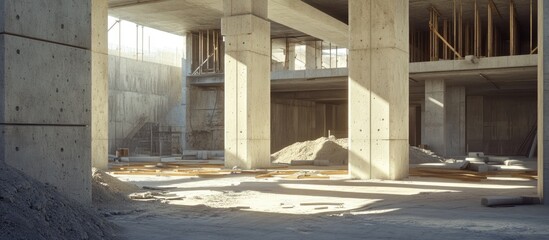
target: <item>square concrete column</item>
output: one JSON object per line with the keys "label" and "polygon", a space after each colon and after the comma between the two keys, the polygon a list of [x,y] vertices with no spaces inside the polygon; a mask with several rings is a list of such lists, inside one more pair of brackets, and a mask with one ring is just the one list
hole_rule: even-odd
{"label": "square concrete column", "polygon": [[288,56],[288,63],[287,70],[288,70],[292,71],[297,69],[296,66],[297,57],[296,48],[296,44],[294,43],[290,43],[286,46],[288,46],[287,52]]}
{"label": "square concrete column", "polygon": [[92,76],[91,87],[91,138],[92,144],[91,154],[92,166],[101,169],[106,170],[108,166],[108,100],[109,96],[108,91],[108,5],[108,0],[91,0],[92,6],[91,26],[92,24],[91,43],[92,62],[91,71]]}
{"label": "square concrete column", "polygon": [[225,152],[225,167],[231,168],[236,166],[243,169],[250,169],[261,168],[270,166],[270,48],[270,23],[267,19],[268,4],[267,0],[224,0],[224,17],[222,21],[222,33],[225,38]]}
{"label": "square concrete column", "polygon": [[[107,81],[104,65],[105,60],[100,57],[95,57],[96,53],[106,54],[106,17],[107,7],[106,0],[77,1],[69,0],[37,0],[33,1],[5,0],[0,3],[3,10],[0,14],[0,56],[0,90],[0,121],[1,125],[0,146],[0,158],[8,164],[20,170],[30,177],[55,187],[60,193],[83,203],[91,203],[91,173],[92,157],[107,154],[92,144],[92,138],[100,140],[106,139],[107,119],[98,113],[107,112],[107,96],[103,94]],[[105,17],[105,26],[94,25],[94,20]]]}
{"label": "square concrete column", "polygon": [[443,79],[439,79],[435,80],[425,80],[425,110],[424,123],[425,135],[422,140],[423,144],[427,144],[430,149],[440,155],[446,155],[445,134],[445,122],[446,118],[445,109],[445,99],[446,87]]}
{"label": "square concrete column", "polygon": [[306,44],[306,51],[305,68],[308,69],[320,69],[321,67],[322,56],[321,47],[316,45],[318,45],[322,44],[318,41],[307,41]]}
{"label": "square concrete column", "polygon": [[544,196],[549,194],[549,174],[544,174],[549,172],[549,47],[545,48],[544,44],[549,42],[549,4],[545,4],[544,1],[538,1],[538,53],[539,51],[538,58],[538,153],[537,157],[538,165],[538,192],[543,204],[548,205],[549,201]]}
{"label": "square concrete column", "polygon": [[445,130],[446,135],[445,140],[446,149],[445,156],[462,156],[466,154],[466,145],[465,140],[466,134],[466,123],[465,125],[466,117],[465,111],[466,97],[466,88],[457,86],[455,87],[447,87],[445,97]]}
{"label": "square concrete column", "polygon": [[409,31],[409,2],[405,0],[349,0],[350,41],[349,56],[349,170],[352,177],[363,179],[400,179],[408,176],[409,124],[409,69],[408,65],[409,53],[408,35]]}

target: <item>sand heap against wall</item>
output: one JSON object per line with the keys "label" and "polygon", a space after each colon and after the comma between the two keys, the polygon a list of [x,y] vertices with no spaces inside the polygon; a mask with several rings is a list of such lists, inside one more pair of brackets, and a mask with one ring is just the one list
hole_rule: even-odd
{"label": "sand heap against wall", "polygon": [[409,152],[410,164],[432,163],[446,162],[445,161],[446,159],[437,155],[433,152],[429,150],[411,146]]}
{"label": "sand heap against wall", "polygon": [[[333,136],[329,138],[324,137],[314,140],[295,143],[271,155],[271,159],[273,163],[290,164],[292,160],[329,160],[331,165],[345,165],[348,161],[348,138],[337,139]],[[410,146],[409,153],[410,164],[432,163],[443,162],[446,160],[445,159],[428,150]]]}
{"label": "sand heap against wall", "polygon": [[54,187],[43,184],[32,179],[15,169],[6,165],[0,160],[0,239],[31,239],[35,240],[48,239],[115,239],[115,226],[105,220],[90,206],[83,206],[63,196],[54,189]]}
{"label": "sand heap against wall", "polygon": [[128,204],[129,199],[128,195],[136,192],[141,191],[139,187],[133,184],[121,181],[118,179],[108,174],[101,170],[95,168],[93,169],[92,190],[93,194],[92,196],[93,202],[96,206],[103,207],[114,207],[121,204],[123,205]]}

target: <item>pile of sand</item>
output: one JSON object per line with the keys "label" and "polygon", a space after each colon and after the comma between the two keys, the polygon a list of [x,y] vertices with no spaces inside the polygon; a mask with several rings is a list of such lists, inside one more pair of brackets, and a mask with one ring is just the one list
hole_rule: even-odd
{"label": "pile of sand", "polygon": [[347,139],[337,139],[333,136],[329,138],[324,137],[311,141],[297,142],[271,155],[271,161],[274,163],[290,164],[292,160],[329,160],[331,165],[343,165],[347,164],[348,153],[347,150]]}
{"label": "pile of sand", "polygon": [[112,207],[119,204],[127,204],[129,200],[128,195],[136,192],[141,191],[139,187],[133,184],[121,181],[118,179],[108,174],[101,170],[94,168],[92,178],[92,197],[93,203],[97,206],[103,207],[107,206]]}
{"label": "pile of sand", "polygon": [[114,230],[115,226],[103,219],[89,206],[83,206],[61,195],[51,186],[46,185],[36,181],[26,176],[17,170],[6,165],[0,160],[0,239],[72,239],[115,239]]}
{"label": "pile of sand", "polygon": [[446,159],[437,155],[433,152],[429,150],[416,147],[411,146],[413,147],[410,147],[409,154],[410,164],[434,163],[438,163],[447,161],[446,160]]}
{"label": "pile of sand", "polygon": [[[271,155],[271,161],[274,163],[290,164],[292,160],[329,160],[331,165],[345,165],[348,161],[348,138],[337,139],[333,136],[329,138],[324,137],[311,141],[297,142]],[[446,159],[437,155],[433,152],[428,150],[415,147],[410,147],[409,152],[409,163],[411,164],[432,163],[445,162]]]}

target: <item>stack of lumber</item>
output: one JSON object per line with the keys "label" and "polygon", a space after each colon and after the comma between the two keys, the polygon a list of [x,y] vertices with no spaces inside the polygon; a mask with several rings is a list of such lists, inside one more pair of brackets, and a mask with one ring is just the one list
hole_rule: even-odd
{"label": "stack of lumber", "polygon": [[430,177],[450,179],[473,182],[479,182],[488,179],[488,177],[510,177],[532,179],[534,180],[537,179],[537,171],[500,171],[484,172],[480,173],[475,171],[463,170],[442,169],[424,168],[415,168],[410,170],[410,176],[423,177]]}
{"label": "stack of lumber", "polygon": [[224,166],[220,164],[191,164],[169,163],[133,163],[128,165],[114,166],[110,166],[110,172],[115,175],[140,175],[163,176],[191,176],[204,178],[213,177],[224,177],[235,174],[246,175],[255,175],[256,178],[266,178],[281,177],[287,179],[329,179],[331,175],[348,175],[348,170],[327,170],[305,171],[286,169],[271,169],[251,170],[229,169],[224,169]]}

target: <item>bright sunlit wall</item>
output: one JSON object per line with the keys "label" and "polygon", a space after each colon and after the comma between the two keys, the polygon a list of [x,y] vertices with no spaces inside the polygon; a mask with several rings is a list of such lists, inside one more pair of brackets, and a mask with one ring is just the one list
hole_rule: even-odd
{"label": "bright sunlit wall", "polygon": [[141,61],[152,62],[167,65],[181,67],[182,60],[185,56],[185,37],[161,31],[109,16],[108,21],[108,40],[109,54]]}

